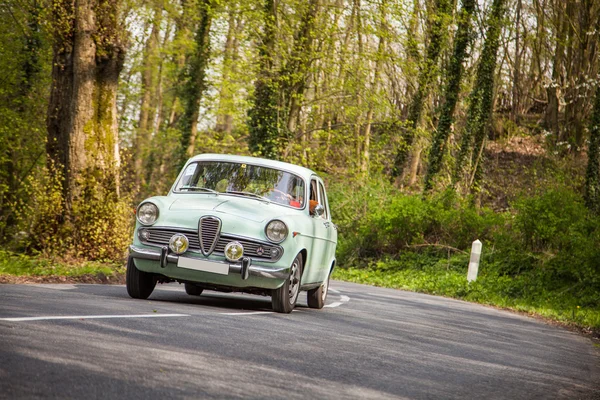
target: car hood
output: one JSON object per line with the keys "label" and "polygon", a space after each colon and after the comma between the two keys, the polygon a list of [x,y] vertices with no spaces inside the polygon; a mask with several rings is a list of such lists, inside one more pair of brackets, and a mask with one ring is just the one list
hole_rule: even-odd
{"label": "car hood", "polygon": [[197,210],[212,211],[222,203],[228,200],[220,197],[209,195],[203,195],[199,196],[195,195],[190,195],[189,197],[183,198],[178,198],[173,201],[170,206],[168,210],[175,211]]}
{"label": "car hood", "polygon": [[169,208],[172,211],[188,211],[192,210],[203,211],[207,213],[222,213],[233,216],[256,222],[262,222],[277,216],[281,216],[298,212],[276,204],[263,202],[255,199],[249,198],[230,196],[220,196],[216,197],[208,196],[190,196],[190,198],[180,198],[174,201]]}

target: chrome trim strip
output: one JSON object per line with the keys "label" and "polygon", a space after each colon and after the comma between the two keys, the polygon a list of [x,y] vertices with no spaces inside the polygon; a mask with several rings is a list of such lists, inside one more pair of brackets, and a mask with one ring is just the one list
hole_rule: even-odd
{"label": "chrome trim strip", "polygon": [[[249,275],[259,277],[273,279],[284,280],[289,277],[290,267],[274,268],[267,268],[253,265],[249,265],[248,270]],[[157,261],[161,261],[161,250],[147,249],[132,245],[129,245],[129,254],[134,258]],[[229,264],[229,273],[232,274],[234,273],[241,274],[242,270],[242,264],[240,263],[233,264],[224,262],[211,260],[211,262],[225,264]],[[178,255],[167,252],[167,262],[177,264],[179,257]]]}
{"label": "chrome trim strip", "polygon": [[[222,222],[218,217],[212,216],[204,216],[199,219],[198,226],[198,238],[200,243],[200,247],[203,255],[206,256],[210,255],[214,250],[218,241],[220,234],[221,230]],[[202,234],[202,222],[206,220],[212,220],[217,222],[217,226],[215,235],[212,241],[212,243],[209,249],[205,249]]]}

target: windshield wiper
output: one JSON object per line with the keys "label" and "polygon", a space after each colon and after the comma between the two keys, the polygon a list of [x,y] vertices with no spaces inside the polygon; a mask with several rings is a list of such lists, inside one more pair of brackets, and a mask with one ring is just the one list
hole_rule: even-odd
{"label": "windshield wiper", "polygon": [[240,191],[226,191],[225,194],[242,195],[247,196],[259,199],[269,203],[271,202],[271,200],[261,195],[252,192]]}
{"label": "windshield wiper", "polygon": [[219,192],[215,190],[209,188],[201,187],[181,187],[180,190],[197,191],[203,191],[212,193],[217,194],[219,194]]}

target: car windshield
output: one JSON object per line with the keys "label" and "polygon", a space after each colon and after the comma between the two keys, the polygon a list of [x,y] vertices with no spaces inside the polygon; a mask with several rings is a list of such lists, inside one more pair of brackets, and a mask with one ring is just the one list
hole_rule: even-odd
{"label": "car windshield", "polygon": [[296,208],[303,208],[305,203],[305,185],[303,179],[298,176],[288,172],[266,167],[242,163],[210,161],[201,161],[188,164],[174,191],[184,193],[219,193],[257,198]]}

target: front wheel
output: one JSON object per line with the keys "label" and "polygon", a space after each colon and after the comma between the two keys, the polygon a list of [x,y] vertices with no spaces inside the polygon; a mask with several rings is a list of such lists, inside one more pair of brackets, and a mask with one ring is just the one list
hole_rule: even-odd
{"label": "front wheel", "polygon": [[136,268],[133,258],[130,255],[128,258],[126,276],[126,286],[128,294],[133,298],[143,299],[147,299],[153,291],[156,285],[156,279],[152,274],[141,271]]}
{"label": "front wheel", "polygon": [[201,288],[194,284],[189,283],[185,283],[184,286],[185,286],[185,290],[188,295],[199,296],[200,296],[203,291],[203,288]]}
{"label": "front wheel", "polygon": [[327,297],[329,284],[330,274],[329,274],[323,283],[318,288],[312,289],[307,292],[307,303],[310,308],[321,309],[324,307]]}
{"label": "front wheel", "polygon": [[301,279],[303,266],[303,260],[302,255],[300,252],[294,260],[292,264],[289,277],[281,287],[272,291],[272,307],[274,311],[281,313],[290,313],[295,307],[300,290]]}

